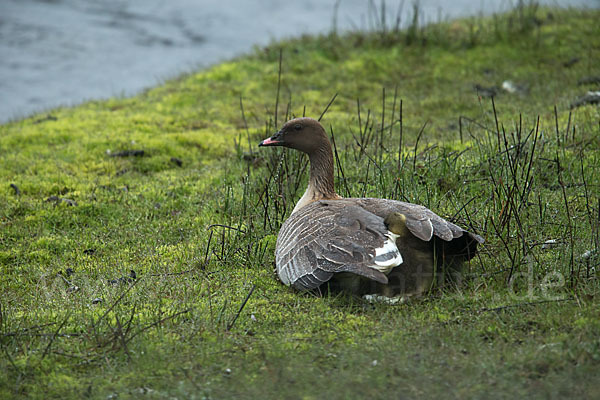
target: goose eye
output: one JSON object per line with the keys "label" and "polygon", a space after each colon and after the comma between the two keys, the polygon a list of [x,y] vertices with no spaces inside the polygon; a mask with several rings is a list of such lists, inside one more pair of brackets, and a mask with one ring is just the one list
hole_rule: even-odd
{"label": "goose eye", "polygon": [[295,130],[298,131],[302,129],[302,126],[300,124],[296,124],[294,127]]}

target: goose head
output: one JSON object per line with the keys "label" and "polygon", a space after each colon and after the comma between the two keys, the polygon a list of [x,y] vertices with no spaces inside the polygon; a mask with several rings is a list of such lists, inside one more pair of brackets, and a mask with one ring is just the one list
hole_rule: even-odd
{"label": "goose head", "polygon": [[339,199],[340,197],[335,191],[334,185],[333,156],[331,145],[323,127],[317,120],[305,117],[293,119],[285,123],[279,131],[269,138],[262,141],[258,146],[282,146],[297,150],[307,154],[310,162],[310,171],[309,184],[305,193],[294,208],[293,213],[311,202],[323,199]]}
{"label": "goose head", "polygon": [[324,129],[320,123],[314,119],[305,117],[303,118],[296,118],[286,122],[279,131],[269,138],[262,141],[258,146],[282,146],[298,150],[311,155],[322,148],[330,148],[330,144]]}

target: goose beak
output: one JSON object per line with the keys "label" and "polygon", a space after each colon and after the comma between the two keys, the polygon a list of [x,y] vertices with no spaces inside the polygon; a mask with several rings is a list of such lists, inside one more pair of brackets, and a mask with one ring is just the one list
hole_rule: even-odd
{"label": "goose beak", "polygon": [[280,141],[281,133],[282,132],[278,132],[271,137],[266,139],[259,143],[259,146],[274,146],[283,145],[283,141],[281,139]]}

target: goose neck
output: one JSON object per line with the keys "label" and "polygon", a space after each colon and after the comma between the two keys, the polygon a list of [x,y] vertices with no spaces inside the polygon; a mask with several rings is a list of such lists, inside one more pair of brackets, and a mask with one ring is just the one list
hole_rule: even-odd
{"label": "goose neck", "polygon": [[331,146],[327,143],[328,146],[321,146],[315,151],[309,154],[310,164],[309,190],[318,195],[317,197],[327,199],[336,198],[338,197],[335,191],[334,184],[333,156]]}

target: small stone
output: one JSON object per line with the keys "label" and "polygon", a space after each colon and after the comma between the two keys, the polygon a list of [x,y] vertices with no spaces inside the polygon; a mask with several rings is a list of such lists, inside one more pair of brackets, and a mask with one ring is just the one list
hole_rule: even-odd
{"label": "small stone", "polygon": [[481,85],[477,84],[473,86],[479,96],[484,97],[494,97],[498,94],[498,90],[497,86],[485,87]]}
{"label": "small stone", "polygon": [[564,62],[563,61],[563,66],[567,68],[569,68],[571,67],[580,61],[580,58],[578,57],[572,57],[572,58]]}
{"label": "small stone", "polygon": [[552,239],[545,241],[542,245],[542,249],[548,249],[556,246],[559,244],[560,244],[558,240],[554,239]]}
{"label": "small stone", "polygon": [[63,198],[61,198],[57,196],[51,196],[46,199],[46,202],[54,202],[56,206],[57,205],[62,202],[70,206],[77,206],[77,202],[71,199]]}
{"label": "small stone", "polygon": [[74,285],[70,286],[67,290],[67,293],[73,293],[78,291],[81,289],[78,286]]}
{"label": "small stone", "polygon": [[110,152],[111,153],[107,152],[108,155],[112,157],[141,157],[145,155],[145,151],[143,150],[129,149],[131,150],[125,150],[114,153]]}
{"label": "small stone", "polygon": [[588,250],[581,254],[580,258],[585,261],[595,257],[597,253],[596,250]]}
{"label": "small stone", "polygon": [[515,85],[512,81],[507,80],[502,83],[502,89],[503,89],[509,93],[514,93],[518,90],[517,89]]}
{"label": "small stone", "polygon": [[596,104],[600,104],[600,91],[588,91],[585,95],[576,99],[570,106],[571,109],[590,104],[591,105]]}
{"label": "small stone", "polygon": [[577,84],[580,85],[600,85],[600,76],[588,76],[578,80]]}
{"label": "small stone", "polygon": [[502,82],[501,88],[508,93],[513,94],[518,94],[523,95],[527,94],[529,90],[528,85],[524,84],[517,84],[512,81],[508,80],[506,80]]}

